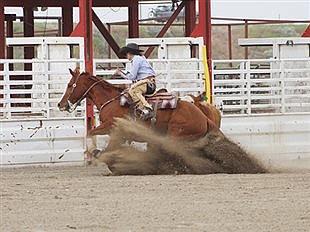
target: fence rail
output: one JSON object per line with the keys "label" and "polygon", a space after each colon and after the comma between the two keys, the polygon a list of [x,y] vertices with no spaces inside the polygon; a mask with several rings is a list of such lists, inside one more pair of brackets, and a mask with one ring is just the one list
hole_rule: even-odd
{"label": "fence rail", "polygon": [[[57,107],[57,103],[61,97],[71,76],[67,68],[76,65],[82,67],[84,62],[82,59],[71,58],[69,59],[60,59],[56,60],[40,59],[34,59],[30,60],[24,59],[1,59],[0,64],[3,68],[3,71],[0,71],[0,98],[0,119],[27,118],[31,117],[40,118],[78,117],[84,117],[84,107],[79,107],[78,111],[73,114],[69,114],[61,112],[60,113]],[[28,71],[23,71],[25,64],[32,64],[32,70]],[[20,66],[13,66],[17,64]]]}
{"label": "fence rail", "polygon": [[[301,113],[310,112],[310,59],[284,59],[280,60],[266,59],[260,60],[213,60],[213,97],[215,104],[221,108],[224,115],[235,115]],[[72,58],[68,59],[49,60],[45,59],[19,60],[0,60],[3,69],[0,73],[0,87],[0,119],[8,119],[32,116],[36,117],[51,118],[66,115],[63,113],[59,114],[56,104],[61,97],[70,77],[67,67],[74,68],[78,63],[82,68],[84,60]],[[204,77],[202,61],[198,59],[172,59],[168,60],[154,59],[149,61],[158,75],[157,80],[158,88],[166,88],[170,91],[183,95],[191,93],[195,94],[204,90]],[[128,60],[118,59],[94,59],[94,74],[107,78],[110,83],[117,84],[131,84],[130,80],[116,79],[110,79],[113,74],[115,68],[128,66]],[[23,64],[32,64],[32,71],[23,71]],[[71,116],[83,116],[84,107],[80,107],[77,113]],[[55,69],[58,64],[62,68]],[[50,65],[54,65],[52,70]]]}
{"label": "fence rail", "polygon": [[259,114],[310,113],[310,59],[286,59],[276,60],[272,59],[256,60],[219,60],[213,61],[213,97],[216,104],[220,106],[224,115],[234,115],[238,114],[243,115]]}
{"label": "fence rail", "polygon": [[[148,60],[155,70],[157,76],[156,78],[157,88],[165,88],[169,91],[174,92],[181,96],[191,93],[195,94],[204,90],[204,76],[202,60],[195,58],[189,59],[152,59]],[[130,64],[128,60],[122,59],[94,59],[94,69],[93,71],[95,75],[101,76],[109,78],[113,75],[114,71],[117,67],[130,69]],[[125,80],[107,80],[111,83],[116,84],[128,84],[132,81]]]}

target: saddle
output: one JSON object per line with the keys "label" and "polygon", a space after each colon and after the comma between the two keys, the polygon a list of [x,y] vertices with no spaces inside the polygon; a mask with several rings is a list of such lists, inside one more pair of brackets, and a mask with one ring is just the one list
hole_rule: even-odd
{"label": "saddle", "polygon": [[[145,95],[145,98],[147,102],[151,105],[152,105],[153,109],[175,109],[177,106],[178,97],[175,95],[171,93],[167,92],[167,90],[163,89],[161,89],[151,95]],[[124,93],[120,98],[120,105],[123,106],[130,106],[132,103],[132,101],[128,93]]]}

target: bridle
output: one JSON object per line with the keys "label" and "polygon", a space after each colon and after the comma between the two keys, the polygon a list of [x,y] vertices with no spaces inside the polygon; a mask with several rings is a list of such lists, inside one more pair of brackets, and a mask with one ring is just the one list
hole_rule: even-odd
{"label": "bridle", "polygon": [[[82,74],[80,74],[72,85],[72,89],[68,97],[67,103],[68,103],[69,108],[68,110],[70,113],[74,111],[75,109],[86,96],[94,86],[95,86],[99,83],[105,81],[104,79],[97,81],[90,86],[85,92],[75,103],[71,103],[69,100],[69,99],[73,93],[74,89],[77,87],[77,83],[81,75]],[[121,96],[126,92],[123,92],[109,100],[101,106],[99,112],[107,105]]]}

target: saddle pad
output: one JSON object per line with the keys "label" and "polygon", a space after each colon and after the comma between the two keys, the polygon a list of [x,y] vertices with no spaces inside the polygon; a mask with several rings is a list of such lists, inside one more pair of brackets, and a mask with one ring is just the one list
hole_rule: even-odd
{"label": "saddle pad", "polygon": [[[157,109],[173,109],[177,107],[177,105],[178,97],[170,93],[159,93],[161,94],[156,94],[151,97],[146,97],[147,102],[151,105],[152,105],[153,109],[155,109],[157,103]],[[125,94],[120,97],[120,104],[121,106],[130,105],[131,100],[129,100],[128,94]]]}

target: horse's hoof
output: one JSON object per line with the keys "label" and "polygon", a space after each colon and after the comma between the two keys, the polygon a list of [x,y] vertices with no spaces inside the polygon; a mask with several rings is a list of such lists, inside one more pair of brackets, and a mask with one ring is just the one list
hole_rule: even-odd
{"label": "horse's hoof", "polygon": [[94,158],[98,159],[99,158],[101,154],[100,153],[101,151],[97,149],[96,149],[91,152],[91,153]]}
{"label": "horse's hoof", "polygon": [[89,166],[93,164],[92,160],[87,160],[86,162],[86,166]]}

